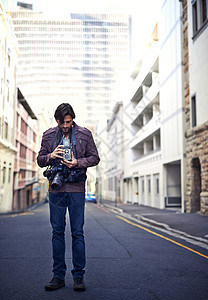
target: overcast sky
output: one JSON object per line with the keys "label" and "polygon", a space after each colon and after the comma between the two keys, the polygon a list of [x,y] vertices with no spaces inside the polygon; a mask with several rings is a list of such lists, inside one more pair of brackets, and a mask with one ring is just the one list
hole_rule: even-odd
{"label": "overcast sky", "polygon": [[[90,12],[108,12],[106,11],[122,12],[135,13],[141,11],[142,7],[149,9],[149,13],[154,12],[154,7],[159,0],[101,0],[76,0],[72,1],[68,0],[61,0],[57,1],[49,0],[34,0],[34,8],[39,9],[46,11],[53,11],[57,14],[58,12],[63,13],[67,8],[71,10],[83,11]],[[61,8],[66,8],[62,11]]]}

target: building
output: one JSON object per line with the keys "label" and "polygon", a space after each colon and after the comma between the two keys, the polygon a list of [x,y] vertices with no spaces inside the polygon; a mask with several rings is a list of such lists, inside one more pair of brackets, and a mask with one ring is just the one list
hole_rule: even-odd
{"label": "building", "polygon": [[[43,133],[51,127],[54,127],[53,118],[53,117],[48,113],[47,108],[37,115],[38,121],[38,133],[37,138],[38,152],[41,146],[42,137]],[[38,168],[38,184],[39,182],[38,191],[38,201],[42,201],[43,200],[47,201],[48,199],[48,180],[47,178],[43,176],[43,171],[47,168]]]}
{"label": "building", "polygon": [[130,148],[127,153],[131,158],[132,164],[127,167],[124,171],[126,190],[126,201],[135,202],[135,194],[139,193],[136,201],[140,204],[161,208],[170,207],[180,207],[184,212],[185,194],[185,163],[184,110],[183,94],[182,67],[182,59],[181,28],[182,28],[180,4],[172,0],[162,2],[161,7],[161,14],[155,27],[152,33],[152,39],[147,46],[150,48],[146,50],[144,59],[141,60],[133,74],[134,82],[133,95],[130,99],[129,105],[127,105],[131,121],[130,123],[133,134],[129,136],[130,142]]}
{"label": "building", "polygon": [[180,1],[183,8],[183,53],[184,75],[184,90],[185,108],[186,144],[187,166],[187,178],[186,183],[187,187],[186,198],[186,212],[193,212],[200,211],[204,214],[208,214],[208,117],[207,113],[208,109],[208,89],[207,85],[208,67],[208,56],[207,52],[208,46],[208,0],[201,1],[197,0],[193,1],[186,1]]}
{"label": "building", "polygon": [[163,175],[161,135],[161,105],[159,79],[159,50],[158,25],[156,24],[150,39],[147,44],[145,54],[135,67],[131,75],[133,82],[129,93],[129,97],[125,104],[124,109],[126,113],[124,118],[125,122],[128,126],[129,130],[125,130],[125,141],[128,141],[127,147],[125,147],[124,166],[124,201],[163,208],[164,207],[162,186],[163,184]]}
{"label": "building", "polygon": [[124,140],[123,189],[123,202],[130,202],[159,208],[172,207],[176,207],[181,208],[181,211],[185,211],[186,178],[185,137],[184,106],[183,87],[182,40],[182,23],[181,16],[182,12],[180,3],[172,0],[161,2],[161,12],[157,22],[146,44],[144,54],[138,61],[131,74],[131,85],[127,80],[124,89],[128,89],[128,94],[123,101]]}
{"label": "building", "polygon": [[126,72],[127,70],[130,57],[130,16],[123,14],[78,14],[69,12],[68,18],[57,18],[49,16],[43,13],[33,11],[31,5],[26,7],[24,3],[24,8],[11,12],[15,31],[19,44],[20,51],[17,78],[19,86],[32,107],[34,103],[38,104],[40,109],[46,102],[49,109],[53,112],[60,102],[70,101],[77,114],[77,120],[82,125],[96,128],[97,124],[101,119],[105,120],[110,117],[110,112],[114,105],[114,85],[121,73]]}
{"label": "building", "polygon": [[117,102],[114,108],[112,116],[108,121],[107,126],[107,140],[108,144],[107,155],[107,168],[106,172],[103,172],[103,176],[105,176],[104,180],[105,184],[103,186],[103,195],[105,192],[105,199],[109,199],[119,203],[123,197],[123,177],[124,155],[124,133],[123,110],[123,106],[122,102]]}
{"label": "building", "polygon": [[185,203],[186,185],[185,181],[186,175],[185,135],[184,112],[183,83],[183,68],[182,45],[182,12],[180,3],[178,1],[170,0],[162,2],[161,11],[161,20],[159,25],[160,49],[160,62],[159,66],[160,78],[160,98],[161,120],[161,141],[162,159],[164,175],[164,180],[163,189],[165,206],[181,206],[181,211],[185,212]]}
{"label": "building", "polygon": [[6,14],[0,1],[0,73],[0,212],[6,212],[12,210],[13,188],[13,179],[14,163],[16,151],[15,142],[15,121],[16,99],[16,73],[18,50],[17,42],[12,29],[12,24],[10,16]]}
{"label": "building", "polygon": [[37,118],[28,103],[19,89],[18,90],[18,99],[16,117],[16,145],[17,151],[15,159],[14,176],[14,191],[13,206],[13,210],[17,211],[22,210],[38,202],[39,198],[38,191],[39,191],[38,176],[38,170],[36,161],[38,142],[37,144],[38,131]]}

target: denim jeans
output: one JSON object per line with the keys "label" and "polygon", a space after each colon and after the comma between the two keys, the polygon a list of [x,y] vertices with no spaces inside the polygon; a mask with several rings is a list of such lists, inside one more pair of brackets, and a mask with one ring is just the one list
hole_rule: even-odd
{"label": "denim jeans", "polygon": [[84,222],[85,198],[85,193],[49,193],[50,219],[53,231],[52,236],[53,262],[53,269],[54,277],[57,277],[61,279],[64,279],[66,272],[67,267],[65,261],[65,235],[66,217],[67,207],[69,212],[72,240],[72,258],[73,268],[71,271],[74,279],[78,277],[83,277],[86,260],[85,253],[85,244],[83,228]]}

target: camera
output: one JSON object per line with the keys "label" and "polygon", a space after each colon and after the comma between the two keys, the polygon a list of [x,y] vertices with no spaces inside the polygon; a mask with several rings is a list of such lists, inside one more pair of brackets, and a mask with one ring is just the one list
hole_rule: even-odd
{"label": "camera", "polygon": [[60,166],[49,166],[43,173],[44,176],[48,178],[47,179],[52,181],[51,184],[51,188],[54,190],[59,190],[63,184],[65,176],[66,176],[66,171],[64,169],[62,164],[58,165]]}
{"label": "camera", "polygon": [[55,173],[57,174],[55,175],[53,180],[51,184],[51,188],[54,190],[59,190],[63,184],[64,180],[64,176],[62,172],[58,171],[60,172]]}
{"label": "camera", "polygon": [[71,154],[71,145],[69,139],[63,139],[64,150],[65,152],[63,156],[63,159],[67,161],[70,161],[72,159]]}

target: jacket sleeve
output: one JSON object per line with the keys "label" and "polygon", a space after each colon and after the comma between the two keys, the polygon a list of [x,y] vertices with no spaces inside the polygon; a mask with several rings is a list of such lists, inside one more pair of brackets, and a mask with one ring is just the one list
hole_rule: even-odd
{"label": "jacket sleeve", "polygon": [[84,158],[79,158],[77,159],[78,163],[78,168],[86,168],[96,166],[99,162],[100,160],[97,149],[95,144],[91,133],[89,133],[87,145],[86,143],[85,156]]}
{"label": "jacket sleeve", "polygon": [[51,150],[50,152],[47,146],[47,136],[45,135],[44,134],[42,139],[41,146],[41,147],[37,157],[37,162],[40,167],[45,167],[51,164],[53,160],[53,159],[50,158]]}

